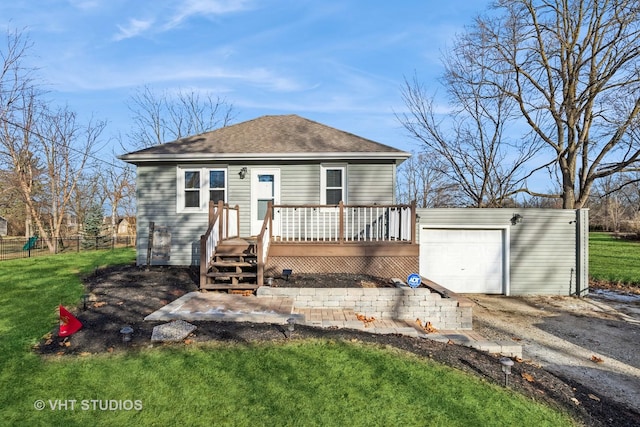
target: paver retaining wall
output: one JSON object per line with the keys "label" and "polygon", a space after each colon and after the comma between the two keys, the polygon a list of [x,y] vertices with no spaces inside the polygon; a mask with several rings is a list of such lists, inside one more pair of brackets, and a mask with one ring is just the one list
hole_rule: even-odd
{"label": "paver retaining wall", "polygon": [[337,309],[351,309],[356,313],[369,317],[399,319],[414,321],[419,318],[423,324],[430,322],[435,328],[443,330],[472,330],[472,303],[465,300],[461,301],[456,298],[444,298],[439,294],[423,288],[294,288],[261,286],[257,291],[257,297],[286,297],[294,299],[294,308]]}

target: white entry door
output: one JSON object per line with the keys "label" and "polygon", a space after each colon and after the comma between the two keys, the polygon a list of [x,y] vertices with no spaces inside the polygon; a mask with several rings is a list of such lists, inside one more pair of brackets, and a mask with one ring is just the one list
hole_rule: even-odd
{"label": "white entry door", "polygon": [[420,233],[420,274],[425,277],[456,293],[474,293],[499,294],[508,292],[505,285],[508,270],[505,262],[508,258],[505,254],[507,249],[505,245],[506,229],[435,229],[423,228]]}
{"label": "white entry door", "polygon": [[268,201],[274,204],[280,204],[280,170],[276,168],[267,168],[263,169],[251,169],[251,231],[252,235],[256,235],[260,233],[267,210]]}

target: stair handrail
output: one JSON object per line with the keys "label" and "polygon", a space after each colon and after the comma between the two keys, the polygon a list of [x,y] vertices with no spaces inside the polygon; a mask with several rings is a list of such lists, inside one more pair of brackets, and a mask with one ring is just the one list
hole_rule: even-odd
{"label": "stair handrail", "polygon": [[[232,238],[238,237],[239,223],[239,206],[230,207],[222,201],[214,202],[210,201],[208,214],[209,224],[206,233],[200,237],[200,282],[201,286],[205,286],[207,269],[215,253],[216,248],[221,241]],[[231,212],[235,212],[235,220],[234,222],[232,216]]]}
{"label": "stair handrail", "polygon": [[264,271],[268,256],[269,249],[272,236],[272,218],[273,204],[270,200],[268,203],[266,212],[262,227],[257,239],[257,276],[256,280],[258,286],[263,286],[264,282]]}

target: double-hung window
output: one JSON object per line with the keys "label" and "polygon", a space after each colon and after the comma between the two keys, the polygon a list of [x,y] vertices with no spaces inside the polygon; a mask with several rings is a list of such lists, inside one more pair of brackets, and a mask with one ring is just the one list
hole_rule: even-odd
{"label": "double-hung window", "polygon": [[227,173],[226,168],[218,168],[196,167],[185,166],[177,168],[177,212],[207,212],[209,201],[217,202],[221,200],[226,203],[227,191]]}
{"label": "double-hung window", "polygon": [[321,165],[321,198],[320,203],[323,205],[338,205],[341,201],[345,203],[347,202],[346,181],[346,166],[341,164],[339,165]]}

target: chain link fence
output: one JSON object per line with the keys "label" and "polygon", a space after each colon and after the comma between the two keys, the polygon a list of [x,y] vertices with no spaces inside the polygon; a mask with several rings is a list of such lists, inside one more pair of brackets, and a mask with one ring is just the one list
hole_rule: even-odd
{"label": "chain link fence", "polygon": [[[112,249],[118,247],[128,247],[135,246],[135,242],[136,236],[107,236],[85,237],[81,236],[58,239],[54,253],[65,253],[86,251],[102,249]],[[37,237],[25,238],[9,238],[5,237],[0,239],[0,261],[22,258],[26,258],[44,255],[49,255],[53,253],[46,244],[43,239]]]}

